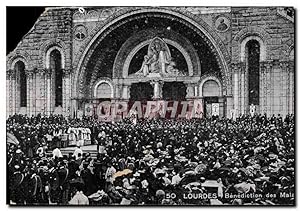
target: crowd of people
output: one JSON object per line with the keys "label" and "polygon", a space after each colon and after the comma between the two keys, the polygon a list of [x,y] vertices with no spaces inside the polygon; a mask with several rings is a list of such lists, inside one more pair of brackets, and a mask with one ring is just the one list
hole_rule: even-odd
{"label": "crowd of people", "polygon": [[[195,119],[140,119],[134,125],[129,118],[115,123],[99,122],[93,118],[74,119],[58,116],[44,117],[40,115],[31,117],[20,115],[14,115],[7,119],[7,132],[12,134],[19,140],[19,144],[7,144],[7,159],[8,203],[20,205],[120,205],[264,205],[295,205],[295,122],[294,115],[278,116],[255,115],[254,117],[244,115],[234,120],[225,118]],[[66,130],[70,127],[82,127],[89,128],[91,132],[91,143],[97,145],[98,154],[94,156],[78,144],[73,154],[63,155],[60,151],[61,136],[54,137],[51,141],[47,140],[47,135],[52,134],[56,130]]]}

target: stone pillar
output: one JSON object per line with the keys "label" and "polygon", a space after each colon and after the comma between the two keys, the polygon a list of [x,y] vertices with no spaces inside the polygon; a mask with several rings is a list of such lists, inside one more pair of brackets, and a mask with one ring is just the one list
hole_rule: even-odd
{"label": "stone pillar", "polygon": [[288,79],[290,83],[289,86],[289,113],[293,113],[293,115],[295,111],[294,110],[294,86],[295,88],[294,81],[295,81],[294,74],[294,61],[290,61],[289,64],[288,68],[289,74],[289,79]]}
{"label": "stone pillar", "polygon": [[21,107],[18,105],[17,104],[17,96],[18,98],[17,93],[17,74],[15,70],[13,70],[11,77],[11,86],[12,98],[11,102],[12,102],[10,106],[12,107],[12,114],[18,113],[17,112],[17,108]]}
{"label": "stone pillar", "polygon": [[241,114],[245,114],[247,110],[248,104],[249,104],[248,101],[249,101],[247,95],[248,97],[248,90],[249,90],[247,73],[246,68],[246,67],[245,63],[241,63],[240,66],[240,79],[241,85],[240,89],[241,95]]}
{"label": "stone pillar", "polygon": [[267,100],[266,102],[266,81],[265,62],[260,62],[260,77],[259,75],[260,81],[259,98],[260,108],[260,112],[261,114],[266,113],[267,109],[266,104]]}
{"label": "stone pillar", "polygon": [[234,106],[233,106],[234,108],[235,116],[237,116],[239,111],[238,112],[239,104],[239,71],[238,64],[233,64],[233,82],[234,86],[233,95]]}
{"label": "stone pillar", "polygon": [[37,70],[35,67],[33,70],[33,84],[32,97],[31,101],[32,107],[32,111],[31,111],[33,115],[34,115],[38,114],[36,112],[36,107],[37,91],[38,86],[37,85]]}
{"label": "stone pillar", "polygon": [[63,69],[63,88],[62,92],[63,96],[63,113],[68,116],[72,115],[71,114],[70,111],[71,113],[71,82],[70,84],[71,78],[71,74],[72,70],[70,69]]}
{"label": "stone pillar", "polygon": [[49,115],[51,114],[51,108],[52,110],[51,101],[51,97],[52,99],[51,94],[52,96],[51,89],[51,84],[52,80],[51,79],[52,73],[52,69],[46,69],[46,85],[47,83],[46,88],[46,114]]}
{"label": "stone pillar", "polygon": [[272,88],[271,84],[272,78],[271,79],[272,64],[271,62],[267,62],[265,66],[266,69],[265,70],[266,74],[265,72],[266,86],[265,85],[266,90],[266,96],[265,94],[266,100],[266,112],[268,116],[272,114],[273,110],[272,108],[273,106],[273,102],[274,102],[272,98]]}
{"label": "stone pillar", "polygon": [[114,93],[114,97],[117,98],[121,98],[122,96],[121,97],[122,93],[122,86],[118,84],[116,85],[115,86]]}
{"label": "stone pillar", "polygon": [[283,89],[282,84],[281,73],[282,71],[279,60],[274,60],[270,74],[271,86],[271,104],[272,110],[270,114],[277,114],[275,115],[282,113],[282,101],[281,90]]}
{"label": "stone pillar", "polygon": [[31,116],[33,114],[32,110],[33,112],[33,105],[32,100],[34,100],[33,95],[34,88],[33,85],[33,80],[34,70],[25,70],[26,78],[27,86],[26,84],[27,90],[27,104],[26,111],[27,115]]}
{"label": "stone pillar", "polygon": [[15,80],[15,71],[12,69],[10,69],[6,71],[6,109],[7,117],[14,114],[14,105],[13,100],[14,96],[13,89],[13,80]]}
{"label": "stone pillar", "polygon": [[44,115],[46,114],[46,84],[47,80],[46,71],[45,69],[39,69],[41,70],[36,70],[36,90],[35,105],[36,113],[40,113]]}
{"label": "stone pillar", "polygon": [[126,84],[123,85],[122,94],[122,98],[126,100],[129,100],[130,96],[130,85]]}
{"label": "stone pillar", "polygon": [[287,115],[289,111],[288,102],[289,95],[288,92],[289,81],[288,74],[288,62],[286,61],[282,61],[280,64],[281,69],[280,74],[281,79],[280,79],[282,84],[281,85],[282,89],[281,87],[280,93],[281,97],[280,105],[282,113],[280,113],[284,116]]}
{"label": "stone pillar", "polygon": [[197,83],[195,83],[194,86],[194,93],[195,97],[198,97],[199,95],[199,87]]}

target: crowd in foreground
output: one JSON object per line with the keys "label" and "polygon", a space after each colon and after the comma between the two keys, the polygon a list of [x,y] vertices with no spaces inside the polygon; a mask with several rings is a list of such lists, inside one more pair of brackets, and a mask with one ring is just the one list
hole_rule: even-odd
{"label": "crowd in foreground", "polygon": [[[17,137],[19,144],[7,144],[7,179],[8,203],[20,205],[132,205],[288,205],[295,205],[295,120],[293,115],[268,117],[264,115],[248,116],[241,116],[235,120],[223,118],[180,120],[165,119],[139,120],[134,124],[128,119],[113,124],[101,122],[91,118],[77,119],[71,119],[60,116],[43,117],[39,115],[34,117],[15,115],[7,118],[7,131]],[[59,148],[60,137],[50,143],[46,138],[49,133],[61,129],[65,130],[69,127],[88,127],[91,131],[92,143],[97,144],[98,154],[95,156],[84,150],[78,144],[73,154],[62,155]]]}

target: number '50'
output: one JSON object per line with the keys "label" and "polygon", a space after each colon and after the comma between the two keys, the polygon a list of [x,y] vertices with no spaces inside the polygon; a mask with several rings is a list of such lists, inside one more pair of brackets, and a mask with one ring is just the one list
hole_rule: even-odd
{"label": "number '50'", "polygon": [[176,198],[176,194],[174,193],[166,193],[166,198],[169,199],[175,199]]}

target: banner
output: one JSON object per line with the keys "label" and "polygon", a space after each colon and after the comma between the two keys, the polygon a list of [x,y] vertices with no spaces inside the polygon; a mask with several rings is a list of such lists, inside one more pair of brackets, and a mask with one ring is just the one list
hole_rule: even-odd
{"label": "banner", "polygon": [[212,103],[212,116],[219,116],[219,103]]}

